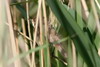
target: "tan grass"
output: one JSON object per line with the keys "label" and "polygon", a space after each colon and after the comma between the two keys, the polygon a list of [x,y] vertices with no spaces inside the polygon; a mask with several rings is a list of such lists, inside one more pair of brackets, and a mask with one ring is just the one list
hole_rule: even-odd
{"label": "tan grass", "polygon": [[[42,11],[40,11],[40,14],[39,19],[40,17],[39,21],[40,23],[39,22],[40,26],[40,45],[43,45],[43,20],[42,15]],[[40,60],[41,65],[40,63],[41,67],[44,67],[44,50],[42,50],[44,49],[40,50],[40,54],[41,60],[40,58],[41,62]],[[40,10],[41,10],[41,9],[40,8]]]}
{"label": "tan grass", "polygon": [[99,19],[96,8],[94,1],[95,0],[90,0],[91,5],[93,12],[94,17],[96,22],[96,27],[99,34],[100,36],[100,26]]}
{"label": "tan grass", "polygon": [[[20,34],[24,36],[24,40],[26,43],[24,43],[25,47],[25,51],[26,51],[30,50],[28,49],[28,45],[26,44],[27,42],[27,39],[31,41],[32,43],[32,40],[28,37],[26,36],[26,32],[25,27],[26,29],[24,19],[22,19],[22,27],[23,33],[20,32]],[[26,56],[29,66],[31,67],[30,55],[28,55]]]}
{"label": "tan grass", "polygon": [[84,15],[85,13],[86,20],[88,18],[89,14],[88,8],[85,0],[81,0],[82,5],[83,9],[84,14],[83,12]]}
{"label": "tan grass", "polygon": [[[12,22],[10,10],[9,6],[8,1],[4,2],[6,3],[6,10],[7,18],[9,26],[10,35],[11,41],[11,45],[12,49],[13,57],[17,55],[18,55],[17,48],[16,49],[16,44],[14,34]],[[18,60],[17,59],[14,63],[14,65],[15,67],[19,67],[20,64]]]}
{"label": "tan grass", "polygon": [[[41,7],[42,0],[40,0],[38,1],[39,5],[38,3],[38,9],[36,19],[35,31],[33,37],[34,35],[33,47],[34,48],[35,48],[37,37],[38,26],[39,22],[39,17],[40,13],[41,9],[40,11]],[[32,56],[32,66],[36,67],[35,58],[35,53],[33,51]]]}

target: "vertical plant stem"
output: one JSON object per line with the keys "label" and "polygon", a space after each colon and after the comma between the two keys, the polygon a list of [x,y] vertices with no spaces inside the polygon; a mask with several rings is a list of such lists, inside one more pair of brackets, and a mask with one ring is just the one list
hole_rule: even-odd
{"label": "vertical plant stem", "polygon": [[81,0],[82,5],[83,7],[84,13],[86,16],[84,17],[88,18],[89,14],[88,8],[85,0]]}
{"label": "vertical plant stem", "polygon": [[[28,2],[26,3],[26,7],[27,17],[28,29],[28,33],[30,38],[32,39],[30,28],[30,24],[29,17],[29,9]],[[30,41],[31,49],[32,47],[32,42]],[[25,0],[27,1],[29,1],[27,0]]]}
{"label": "vertical plant stem", "polygon": [[[42,11],[40,11],[40,15],[39,19],[40,17],[39,23],[40,21],[40,45],[43,45],[43,24],[42,20],[43,22],[42,15]],[[44,54],[43,56],[44,52],[42,48],[40,51],[40,67],[44,67]],[[41,10],[41,9],[40,8],[40,10]]]}
{"label": "vertical plant stem", "polygon": [[[14,31],[15,36],[14,34],[15,38],[16,50],[18,55],[19,55],[19,51],[18,38],[18,33],[16,32],[18,29],[16,18],[17,15],[15,14],[17,14],[16,9],[15,5],[14,7],[13,5],[13,20],[14,28],[13,27]],[[19,67],[21,67],[21,63],[20,58],[18,62],[19,62]]]}
{"label": "vertical plant stem", "polygon": [[96,4],[100,10],[100,5],[98,1],[99,0],[95,0]]}
{"label": "vertical plant stem", "polygon": [[69,38],[68,43],[68,47],[67,45],[68,49],[68,60],[67,58],[68,63],[68,67],[73,67],[73,60],[72,49],[71,40]]}
{"label": "vertical plant stem", "polygon": [[[45,33],[46,41],[46,45],[49,45],[48,40],[48,27],[47,20],[46,9],[45,0],[42,0],[42,4],[44,17],[45,29]],[[50,53],[49,48],[46,48],[47,52],[46,55],[47,53],[47,62],[45,63],[46,65],[46,67],[51,67],[50,62]]]}
{"label": "vertical plant stem", "polygon": [[[29,17],[29,8],[28,4],[29,6],[28,2],[26,4],[26,8],[27,18],[28,30],[29,38],[32,39],[30,28],[30,24]],[[30,45],[32,49],[32,42],[30,40]],[[27,2],[28,0],[26,0]],[[31,67],[31,65],[29,66]],[[32,58],[32,60],[33,60],[33,59]],[[33,63],[32,62],[32,64],[33,64]],[[35,67],[35,64],[34,65]]]}
{"label": "vertical plant stem", "polygon": [[[55,52],[55,56],[58,56],[56,57],[60,56],[58,54],[58,50],[56,48]],[[60,67],[60,63],[58,59],[56,59],[57,65],[57,67]]]}
{"label": "vertical plant stem", "polygon": [[6,14],[5,1],[7,0],[2,0],[0,3],[2,6],[0,6],[0,67],[3,67],[4,65],[4,63],[6,66],[6,62],[5,64],[4,62],[4,55],[5,51],[4,50],[5,46],[6,46],[8,45],[2,43],[6,41],[3,40],[6,40],[7,37],[5,37],[6,25],[4,24],[8,23],[5,21],[7,21]]}
{"label": "vertical plant stem", "polygon": [[[38,1],[39,5],[38,3],[38,8],[36,20],[35,32],[33,36],[34,36],[33,47],[34,48],[35,48],[37,37],[38,24],[39,23],[38,20],[39,22],[39,17],[41,5],[42,1],[40,0]],[[32,66],[35,67],[36,67],[35,60],[35,53],[33,51],[32,56]]]}
{"label": "vertical plant stem", "polygon": [[96,26],[99,34],[100,36],[100,26],[99,19],[95,5],[94,0],[90,0],[90,1],[92,8],[95,19],[96,23]]}
{"label": "vertical plant stem", "polygon": [[[76,54],[76,50],[74,49],[76,49],[73,42],[72,42],[71,46],[72,44],[72,49],[73,61],[73,67],[77,67]],[[71,5],[71,8],[74,9],[75,9],[75,8],[76,3],[74,2],[77,0],[72,0],[70,1]]]}
{"label": "vertical plant stem", "polygon": [[46,11],[45,0],[42,1],[43,11],[44,16],[45,28],[45,35],[47,39],[48,36],[48,29],[47,18]]}
{"label": "vertical plant stem", "polygon": [[[22,27],[23,33],[26,37],[26,32],[25,27],[26,29],[24,19],[22,19]],[[29,66],[31,67],[31,65],[30,56],[28,54],[27,57],[26,57],[28,61]],[[29,50],[27,44],[25,42],[24,46],[25,44],[25,50],[28,51]],[[26,38],[24,36],[24,41],[27,42]]]}
{"label": "vertical plant stem", "polygon": [[[100,23],[97,11],[95,5],[94,0],[90,0],[93,12],[94,18],[95,18],[96,26],[98,33],[99,37],[100,35]],[[100,54],[100,47],[98,50],[98,54]],[[97,4],[97,1],[96,2]]]}
{"label": "vertical plant stem", "polygon": [[73,57],[73,67],[77,67],[76,55],[76,49],[73,42],[72,43],[72,51],[73,55],[72,53]]}
{"label": "vertical plant stem", "polygon": [[[14,57],[17,55],[16,46],[14,35],[13,27],[12,22],[10,10],[9,6],[8,1],[4,1],[6,2],[6,13],[7,11],[6,15],[7,13],[7,18],[9,26],[10,35],[11,41],[12,52]],[[17,59],[14,63],[14,67],[18,67],[19,63]]]}

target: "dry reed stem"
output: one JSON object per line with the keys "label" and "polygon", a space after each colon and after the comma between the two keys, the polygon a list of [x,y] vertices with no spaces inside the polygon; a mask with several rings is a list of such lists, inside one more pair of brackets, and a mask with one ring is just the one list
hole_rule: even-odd
{"label": "dry reed stem", "polygon": [[[23,36],[26,36],[26,32],[25,28],[26,28],[24,19],[21,19],[22,25]],[[26,42],[26,38],[24,37],[25,42]]]}
{"label": "dry reed stem", "polygon": [[[4,45],[6,44],[2,44],[3,42],[3,40],[2,40],[4,36],[3,37],[4,32],[5,28],[4,30],[5,26],[4,27],[5,23],[3,19],[4,19],[5,14],[4,10],[6,9],[4,7],[5,1],[6,0],[2,1],[1,0],[0,5],[3,5],[1,6],[0,7],[0,67],[3,67],[4,62],[2,61],[4,61],[3,56],[4,52],[3,54],[3,48],[1,47],[6,47]],[[4,12],[4,13],[3,14],[3,12]]]}
{"label": "dry reed stem", "polygon": [[[17,14],[16,12],[16,8],[17,7],[13,6],[13,20],[14,26],[13,30],[14,28],[15,39],[16,49],[18,56],[19,54],[19,50],[18,39],[18,35],[16,31],[17,30],[18,30],[17,22],[16,18]],[[19,67],[21,67],[21,62],[19,58]]]}
{"label": "dry reed stem", "polygon": [[[27,17],[28,29],[28,33],[30,38],[32,39],[31,33],[30,30],[30,26],[29,15],[29,9],[28,2],[26,3],[26,7]],[[32,47],[32,42],[30,41],[31,49]],[[29,1],[27,0],[25,0],[27,1]]]}
{"label": "dry reed stem", "polygon": [[[30,27],[29,14],[29,9],[28,2],[26,2],[26,7],[27,17],[28,29],[29,38],[32,39],[31,32],[30,31]],[[32,42],[30,40],[30,45],[32,49]],[[30,65],[29,63],[30,67],[32,66]],[[29,0],[25,0],[27,1]],[[30,63],[30,60],[29,61]],[[31,64],[32,64],[32,63],[31,62]]]}
{"label": "dry reed stem", "polygon": [[[24,19],[22,19],[22,28],[24,37],[24,41],[27,42],[26,37],[25,39],[26,33],[25,27],[26,29]],[[28,61],[29,66],[31,67],[31,65],[30,56],[28,55],[27,54],[26,58]],[[25,42],[24,44],[25,46],[25,50],[28,51],[29,49],[28,50],[28,46]],[[32,42],[31,39],[30,41]]]}
{"label": "dry reed stem", "polygon": [[97,30],[100,36],[100,26],[99,19],[95,5],[94,0],[90,0],[90,1],[92,8],[94,16],[96,23]]}
{"label": "dry reed stem", "polygon": [[[37,37],[38,24],[39,19],[39,15],[41,10],[40,11],[42,0],[39,0],[38,3],[38,8],[36,20],[35,32],[32,34],[34,34],[33,37],[34,35],[33,47],[34,48],[35,48]],[[33,52],[32,55],[32,66],[36,67],[35,58],[35,52]]]}
{"label": "dry reed stem", "polygon": [[42,0],[42,4],[44,17],[45,29],[45,35],[47,39],[48,37],[48,27],[47,18],[46,11],[45,0]]}
{"label": "dry reed stem", "polygon": [[[11,15],[9,6],[8,1],[4,1],[6,2],[5,6],[6,4],[6,10],[7,14],[6,12],[7,16],[7,19],[9,24],[9,28],[11,41],[12,52],[14,57],[19,54],[17,53],[16,49],[16,45],[15,41],[13,28],[12,23]],[[19,67],[19,61],[17,59],[14,63],[14,67]]]}
{"label": "dry reed stem", "polygon": [[[45,0],[42,0],[43,13],[44,20],[45,28],[45,32],[46,42],[48,42],[48,23],[47,19],[46,10]],[[48,61],[49,59],[48,63],[49,61],[49,65],[47,66],[51,67],[50,60],[50,52],[48,47],[47,50],[47,55],[49,56]],[[48,44],[47,43],[47,45],[48,45]]]}
{"label": "dry reed stem", "polygon": [[100,10],[100,5],[98,1],[99,0],[95,0],[96,4]]}
{"label": "dry reed stem", "polygon": [[[73,67],[77,67],[76,56],[76,50],[74,49],[76,49],[74,45],[73,41],[70,42],[72,42],[71,46],[72,45],[71,49],[72,47],[72,54],[73,56],[72,55],[73,59]],[[71,5],[70,7],[73,9],[75,9],[75,0],[72,0],[70,1]]]}
{"label": "dry reed stem", "polygon": [[18,33],[24,37],[26,39],[32,42],[34,40],[31,39],[27,36],[22,33],[23,32],[18,31]]}
{"label": "dry reed stem", "polygon": [[85,17],[88,18],[89,14],[88,8],[85,0],[81,0],[82,5],[85,12],[83,13],[87,16]]}
{"label": "dry reed stem", "polygon": [[[43,45],[43,24],[42,20],[43,22],[42,15],[42,11],[40,11],[40,16],[39,17],[40,21],[39,19],[40,25],[40,45]],[[40,51],[41,62],[40,60],[41,64],[41,67],[44,67],[44,54],[43,56],[44,52],[42,48]],[[40,8],[40,10],[41,10],[41,9]]]}
{"label": "dry reed stem", "polygon": [[[95,0],[96,4],[100,10],[100,5],[97,0]],[[100,49],[99,47],[98,51],[99,57],[100,55]],[[100,28],[99,27],[99,29],[100,29]],[[100,35],[100,34],[99,33],[99,35]]]}
{"label": "dry reed stem", "polygon": [[[96,27],[99,34],[100,36],[100,26],[99,19],[95,5],[94,0],[90,0],[93,12],[95,19],[96,23]],[[98,55],[100,53],[100,49],[98,49]]]}
{"label": "dry reed stem", "polygon": [[73,42],[72,43],[72,49],[73,61],[73,67],[77,67],[76,55],[76,49]]}

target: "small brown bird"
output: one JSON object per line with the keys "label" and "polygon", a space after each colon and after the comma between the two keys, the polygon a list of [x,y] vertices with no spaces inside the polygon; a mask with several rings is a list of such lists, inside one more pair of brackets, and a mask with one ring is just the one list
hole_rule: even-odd
{"label": "small brown bird", "polygon": [[[67,58],[67,53],[62,46],[64,44],[59,43],[58,44],[54,44],[54,47],[60,52],[63,57],[64,55],[64,58]],[[50,32],[50,38],[49,36],[50,40],[51,44],[52,43],[56,41],[60,40],[59,36],[57,36],[57,34],[55,30],[53,29],[51,29]]]}

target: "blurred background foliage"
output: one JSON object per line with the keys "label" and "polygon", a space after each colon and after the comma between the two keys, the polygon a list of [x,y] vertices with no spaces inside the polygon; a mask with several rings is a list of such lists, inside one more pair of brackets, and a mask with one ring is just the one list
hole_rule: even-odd
{"label": "blurred background foliage", "polygon": [[0,67],[99,67],[100,65],[100,19],[99,21],[100,15],[100,1],[98,0],[1,0],[0,3],[1,4],[0,9]]}

